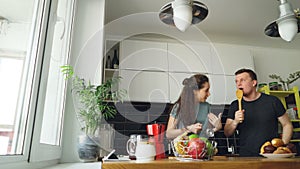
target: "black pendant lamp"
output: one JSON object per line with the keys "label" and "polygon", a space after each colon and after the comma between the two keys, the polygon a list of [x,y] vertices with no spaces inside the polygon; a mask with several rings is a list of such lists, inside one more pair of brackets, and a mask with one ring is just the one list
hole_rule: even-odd
{"label": "black pendant lamp", "polygon": [[268,25],[265,29],[265,33],[267,36],[274,37],[280,37],[284,40],[289,42],[293,40],[296,34],[300,32],[300,20],[299,11],[294,12],[290,3],[285,0],[277,0],[280,1],[279,9],[280,13],[279,18]]}
{"label": "black pendant lamp", "polygon": [[191,24],[196,24],[202,21],[206,18],[208,14],[208,10],[207,6],[200,2],[196,0],[175,0],[172,2],[170,2],[165,5],[160,9],[159,16],[160,19],[163,23],[177,27],[180,31],[184,32]]}

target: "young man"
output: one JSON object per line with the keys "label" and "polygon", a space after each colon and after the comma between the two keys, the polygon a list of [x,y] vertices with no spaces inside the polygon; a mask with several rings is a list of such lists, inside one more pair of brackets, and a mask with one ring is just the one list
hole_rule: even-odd
{"label": "young man", "polygon": [[274,96],[264,94],[264,93],[257,92],[256,88],[257,84],[257,76],[252,70],[248,69],[242,69],[235,72],[236,77],[235,79],[237,88],[243,90],[242,109],[240,112],[238,109],[238,104],[237,100],[233,101],[230,106],[228,113],[228,115],[224,129],[225,136],[228,137],[232,135],[237,129],[239,132],[240,151],[239,152],[240,156],[259,156],[260,148],[265,141],[270,141],[274,138],[279,138],[278,129],[278,120],[281,124],[283,129],[282,138],[283,142],[286,144],[291,140],[293,127],[288,116],[284,107],[278,98]]}

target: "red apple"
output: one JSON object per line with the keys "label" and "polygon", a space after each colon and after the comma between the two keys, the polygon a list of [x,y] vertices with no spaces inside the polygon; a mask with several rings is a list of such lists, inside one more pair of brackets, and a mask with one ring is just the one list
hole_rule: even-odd
{"label": "red apple", "polygon": [[194,139],[190,139],[188,143],[188,154],[192,156],[193,159],[200,159],[204,157],[205,153],[205,151],[206,143],[202,140],[198,138],[192,138]]}

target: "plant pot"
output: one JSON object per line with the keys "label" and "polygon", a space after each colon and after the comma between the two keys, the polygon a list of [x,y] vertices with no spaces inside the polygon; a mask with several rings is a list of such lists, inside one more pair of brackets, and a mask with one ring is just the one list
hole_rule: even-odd
{"label": "plant pot", "polygon": [[86,162],[93,162],[98,161],[99,156],[100,148],[95,142],[94,140],[87,135],[80,135],[78,138],[78,154],[81,161]]}

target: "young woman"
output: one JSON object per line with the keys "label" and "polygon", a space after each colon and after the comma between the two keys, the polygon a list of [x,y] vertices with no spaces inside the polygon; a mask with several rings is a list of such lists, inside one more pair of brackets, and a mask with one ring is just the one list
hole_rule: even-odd
{"label": "young woman", "polygon": [[199,134],[200,136],[209,137],[206,129],[210,126],[212,126],[213,132],[220,130],[222,127],[221,120],[222,112],[217,116],[210,112],[210,104],[205,101],[210,95],[210,91],[209,93],[210,86],[208,77],[202,74],[197,74],[185,79],[184,79],[183,83],[184,87],[179,98],[175,103],[171,111],[167,127],[166,134],[167,139],[173,139],[185,132]]}

